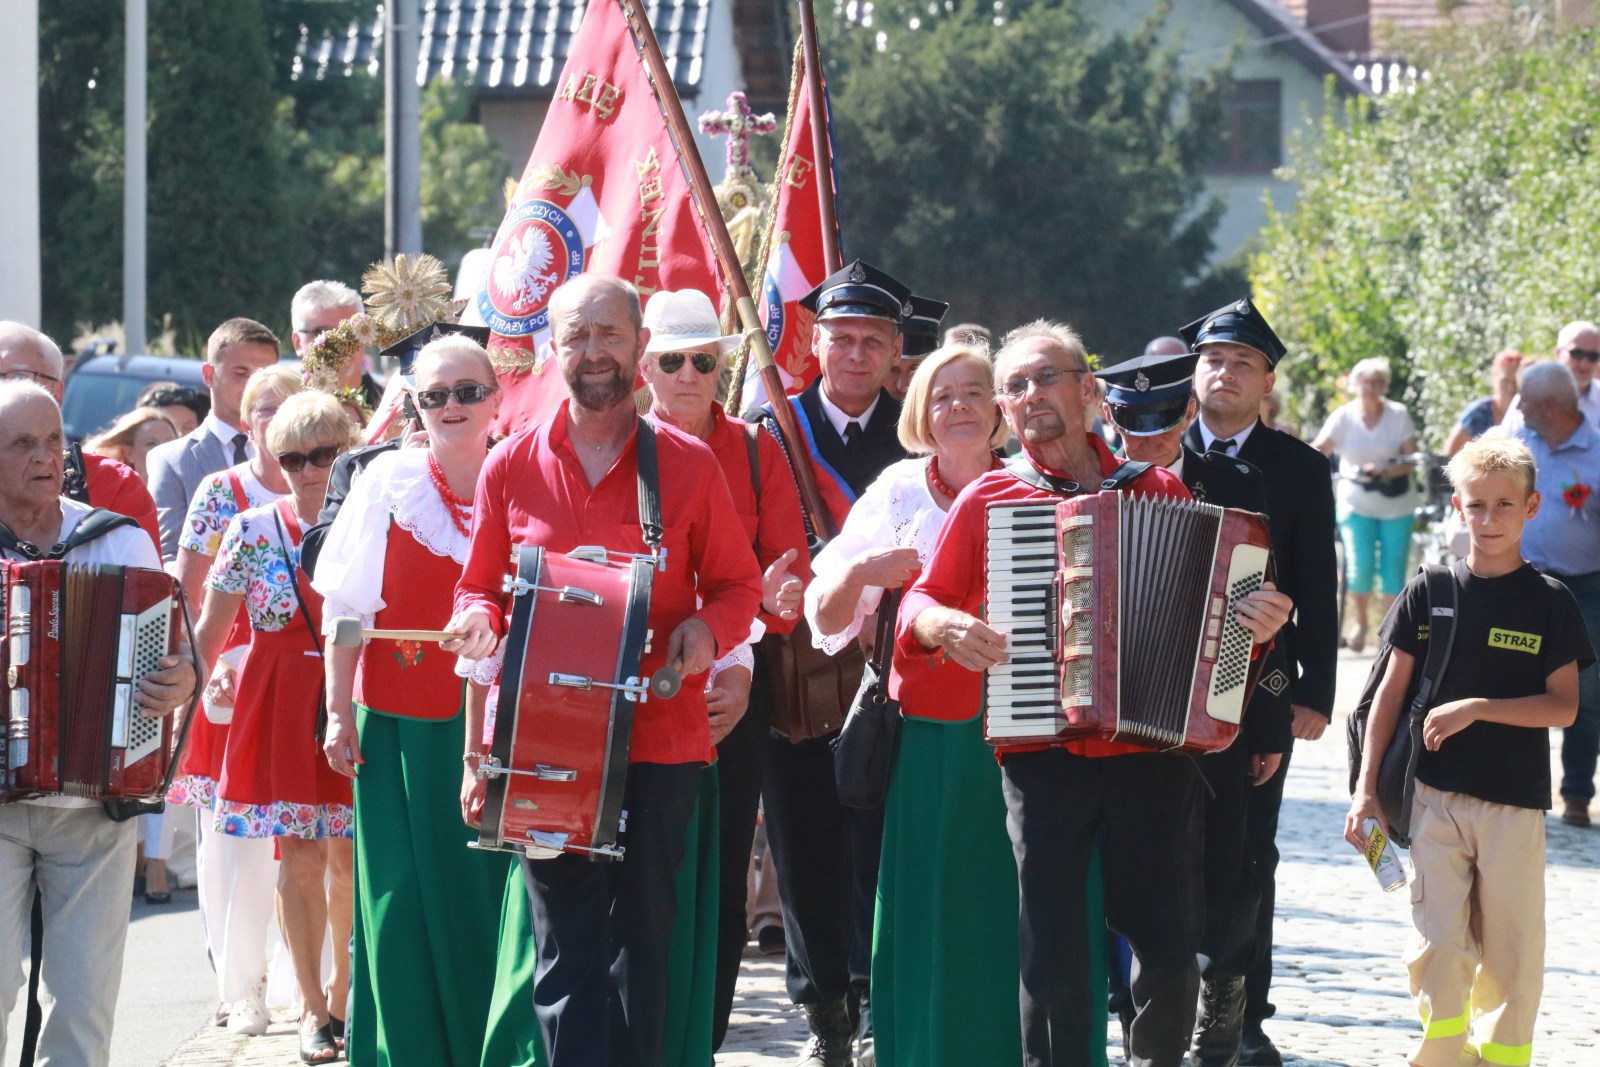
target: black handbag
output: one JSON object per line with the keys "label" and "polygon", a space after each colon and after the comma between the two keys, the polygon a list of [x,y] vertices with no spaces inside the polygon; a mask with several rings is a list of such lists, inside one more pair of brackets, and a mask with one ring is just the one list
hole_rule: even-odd
{"label": "black handbag", "polygon": [[873,809],[882,807],[888,790],[894,749],[900,722],[900,704],[889,696],[889,671],[892,654],[894,623],[900,600],[900,590],[886,590],[879,604],[876,645],[871,660],[866,663],[861,683],[838,737],[832,743],[838,802],[847,807]]}
{"label": "black handbag", "polygon": [[1367,477],[1353,479],[1357,485],[1366,490],[1373,491],[1387,498],[1397,498],[1409,491],[1411,487],[1411,475],[1410,472],[1386,478]]}

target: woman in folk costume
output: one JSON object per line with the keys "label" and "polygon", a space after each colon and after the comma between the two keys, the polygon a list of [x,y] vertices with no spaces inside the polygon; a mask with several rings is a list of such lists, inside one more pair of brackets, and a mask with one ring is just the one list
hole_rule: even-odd
{"label": "woman in folk costume", "polygon": [[[247,615],[238,612],[223,647],[225,654],[204,690],[205,713],[196,717],[167,800],[172,804],[193,806],[199,810],[197,865],[200,904],[209,952],[217,975],[220,1004],[217,1017],[231,1032],[252,1036],[264,1035],[270,1023],[265,994],[277,866],[272,841],[239,839],[216,831],[212,812],[235,700],[236,666],[249,643],[250,630]],[[206,579],[229,523],[241,511],[267,505],[288,493],[288,484],[275,456],[264,445],[266,431],[284,400],[304,389],[301,376],[280,364],[255,371],[247,382],[240,405],[254,452],[248,461],[208,477],[197,488],[179,535],[176,571],[193,615],[198,616],[205,595]]]}
{"label": "woman in folk costume", "polygon": [[[317,520],[332,462],[349,447],[354,428],[336,398],[319,391],[305,391],[286,399],[266,430],[265,445],[285,472],[291,496],[240,513],[230,522],[212,568],[197,633],[197,650],[208,665],[217,661],[242,602],[248,613],[251,631],[249,652],[238,678],[236,703],[215,801],[216,830],[238,838],[272,838],[280,850],[278,889],[279,917],[301,994],[300,1056],[307,1063],[330,1062],[337,1054],[330,1004],[343,1006],[348,988],[351,881],[351,800],[349,783],[326,765],[316,739],[323,692],[319,627],[321,602],[299,566],[301,534]],[[321,950],[331,935],[334,965],[327,988],[322,985]]]}
{"label": "woman in folk costume", "polygon": [[[457,804],[461,767],[463,680],[455,674],[456,659],[431,644],[373,638],[359,646],[334,647],[330,638],[327,663],[329,722],[323,751],[332,769],[355,779],[357,900],[355,920],[354,995],[347,1050],[350,1061],[366,1065],[477,1063],[494,980],[500,901],[510,865],[507,856],[468,848],[478,836],[463,823]],[[494,371],[482,346],[453,332],[428,343],[416,358],[411,395],[427,437],[426,448],[404,447],[380,456],[356,479],[333,524],[317,564],[315,587],[325,598],[325,628],[331,636],[335,618],[352,617],[379,629],[438,629],[446,623],[467,550],[474,486],[488,452],[489,428],[500,406]]]}

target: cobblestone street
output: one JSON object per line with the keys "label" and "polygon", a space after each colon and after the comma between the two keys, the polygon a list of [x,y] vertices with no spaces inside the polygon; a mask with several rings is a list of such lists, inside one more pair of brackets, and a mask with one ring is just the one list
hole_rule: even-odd
{"label": "cobblestone street", "polygon": [[[1370,1067],[1402,1063],[1419,1031],[1400,957],[1411,931],[1407,892],[1383,893],[1359,856],[1342,839],[1342,819],[1347,806],[1343,713],[1358,693],[1371,659],[1343,654],[1340,677],[1340,715],[1321,741],[1296,747],[1282,820],[1274,1003],[1279,1011],[1266,1027],[1289,1063],[1309,1067]],[[1532,1063],[1554,1067],[1600,1064],[1600,938],[1600,927],[1588,910],[1600,897],[1600,830],[1571,829],[1548,819],[1548,943],[1546,987]],[[717,1059],[718,1067],[772,1067],[793,1062],[804,1039],[803,1021],[784,996],[781,960],[752,954],[746,958],[728,1041]],[[172,1067],[249,1067],[295,1063],[293,1024],[283,1015],[267,1037],[244,1041],[209,1026],[166,1062]]]}

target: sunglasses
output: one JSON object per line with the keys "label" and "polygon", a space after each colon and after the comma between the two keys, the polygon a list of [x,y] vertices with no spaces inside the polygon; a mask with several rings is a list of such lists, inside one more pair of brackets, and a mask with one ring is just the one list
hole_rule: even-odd
{"label": "sunglasses", "polygon": [[1600,351],[1587,350],[1573,347],[1566,350],[1567,354],[1572,359],[1590,363],[1600,362]]}
{"label": "sunglasses", "polygon": [[328,468],[336,458],[346,450],[342,447],[335,445],[324,445],[306,452],[293,451],[279,454],[276,458],[284,471],[294,473],[301,471],[308,462],[319,468]]}
{"label": "sunglasses", "polygon": [[661,353],[657,355],[657,361],[660,368],[666,374],[675,374],[683,367],[687,357],[691,358],[695,370],[702,375],[710,374],[717,370],[720,360],[716,355],[699,351],[691,353],[677,352]]}
{"label": "sunglasses", "polygon": [[477,383],[468,383],[445,389],[420,390],[414,393],[414,401],[417,408],[427,410],[444,408],[452,394],[461,405],[473,405],[481,403],[494,391],[492,387]]}

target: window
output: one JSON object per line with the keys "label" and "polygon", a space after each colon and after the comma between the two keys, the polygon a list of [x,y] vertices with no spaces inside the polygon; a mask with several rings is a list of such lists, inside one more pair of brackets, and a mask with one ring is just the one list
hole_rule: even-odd
{"label": "window", "polygon": [[1281,84],[1277,79],[1236,80],[1223,103],[1223,134],[1206,168],[1210,173],[1231,174],[1251,174],[1268,173],[1281,164]]}

